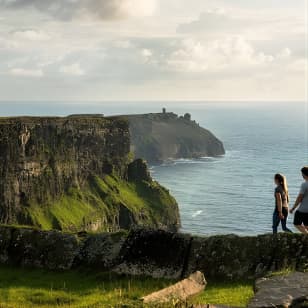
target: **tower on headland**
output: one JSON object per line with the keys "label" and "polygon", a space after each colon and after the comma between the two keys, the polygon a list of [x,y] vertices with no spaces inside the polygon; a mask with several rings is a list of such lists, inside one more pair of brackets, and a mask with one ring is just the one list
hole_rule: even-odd
{"label": "tower on headland", "polygon": [[162,108],[162,113],[165,114],[166,114],[166,108]]}
{"label": "tower on headland", "polygon": [[191,114],[187,113],[184,114],[184,119],[188,121],[191,121]]}

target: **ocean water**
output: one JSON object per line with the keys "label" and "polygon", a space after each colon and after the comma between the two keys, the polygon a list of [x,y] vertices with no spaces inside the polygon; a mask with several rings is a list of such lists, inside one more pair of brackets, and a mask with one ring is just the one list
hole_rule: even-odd
{"label": "ocean water", "polygon": [[[258,234],[271,232],[271,220],[274,207],[274,187],[273,178],[275,173],[280,172],[286,175],[289,182],[291,204],[295,199],[302,181],[300,170],[303,165],[308,165],[308,133],[307,124],[308,118],[307,109],[305,104],[294,104],[279,106],[249,106],[245,105],[227,106],[211,106],[194,110],[192,114],[202,126],[209,128],[223,141],[226,149],[226,155],[218,158],[206,158],[191,160],[178,160],[152,168],[154,177],[169,189],[179,202],[183,231],[202,235],[233,233],[244,235]],[[292,216],[289,216],[289,224],[292,228]]]}
{"label": "ocean water", "polygon": [[[274,207],[274,188],[273,177],[275,173],[280,172],[285,174],[289,182],[291,200],[293,204],[302,181],[299,169],[304,165],[308,165],[308,113],[307,104],[299,102],[269,103],[248,102],[236,103],[227,102],[215,103],[187,102],[176,103],[146,102],[137,104],[117,103],[84,103],[67,105],[59,103],[48,104],[20,103],[0,103],[0,116],[27,114],[36,115],[65,115],[73,113],[91,113],[118,114],[152,112],[158,112],[163,107],[180,114],[190,112],[193,118],[203,126],[209,129],[223,141],[226,149],[226,155],[218,158],[204,158],[189,160],[174,160],[159,166],[151,166],[152,176],[169,189],[178,201],[182,222],[182,231],[203,235],[233,233],[241,235],[250,235],[271,232],[271,220]],[[292,228],[292,216],[289,216],[289,224]]]}

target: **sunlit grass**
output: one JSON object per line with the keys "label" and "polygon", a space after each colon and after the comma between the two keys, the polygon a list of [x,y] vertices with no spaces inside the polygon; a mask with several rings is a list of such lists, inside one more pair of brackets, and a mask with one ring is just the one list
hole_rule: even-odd
{"label": "sunlit grass", "polygon": [[[70,307],[74,308],[79,307],[142,307],[141,297],[155,291],[163,288],[175,282],[174,281],[163,279],[156,279],[141,277],[120,276],[113,274],[87,272],[83,271],[53,272],[41,270],[18,269],[9,267],[1,267],[0,268],[0,308],[32,308]],[[211,283],[211,281],[204,292],[190,301],[190,303],[206,304],[206,303],[227,305],[239,307],[245,307],[253,294],[252,282],[232,282],[228,283],[222,282]],[[171,303],[163,307],[173,307],[175,306]]]}
{"label": "sunlit grass", "polygon": [[[152,226],[156,223],[177,215],[176,202],[169,192],[155,182],[148,183],[144,182],[128,182],[114,175],[112,176],[105,176],[104,178],[94,177],[82,189],[72,188],[65,194],[58,199],[53,201],[49,200],[43,205],[39,205],[35,203],[25,209],[27,215],[31,218],[34,225],[44,230],[58,229],[74,232],[84,230],[87,223],[99,220],[105,221],[117,215],[119,210],[119,204],[123,204],[127,209],[136,214],[135,217],[138,217],[138,213],[142,212],[145,219],[141,223],[146,226]],[[98,231],[110,231],[110,226],[104,223]]]}
{"label": "sunlit grass", "polygon": [[40,270],[31,270],[0,267],[0,307],[28,308],[33,307],[45,308],[56,307],[118,307],[125,304],[128,307],[136,307],[141,306],[140,298],[145,295],[154,291],[168,286],[173,281],[161,279],[159,280],[148,278],[136,278],[109,274],[81,272],[73,271],[61,273],[57,273]]}
{"label": "sunlit grass", "polygon": [[194,299],[194,302],[203,304],[204,303],[237,307],[246,307],[249,302],[254,295],[253,286],[253,282],[249,281],[244,281],[242,282],[217,282],[209,283],[204,292]]}

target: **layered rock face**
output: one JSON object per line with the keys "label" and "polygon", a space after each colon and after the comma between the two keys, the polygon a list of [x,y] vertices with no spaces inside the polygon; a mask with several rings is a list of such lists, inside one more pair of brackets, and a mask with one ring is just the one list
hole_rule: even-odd
{"label": "layered rock face", "polygon": [[[130,139],[128,121],[119,117],[107,118],[98,115],[72,116],[64,118],[25,117],[19,118],[0,118],[0,223],[7,224],[18,224],[35,225],[44,229],[52,228],[75,231],[84,230],[100,230],[113,231],[139,224],[158,226],[165,228],[177,228],[179,224],[179,217],[177,205],[175,201],[168,192],[150,178],[144,179],[136,179],[132,175],[128,181],[128,169],[133,169],[130,165],[129,157],[130,149]],[[147,168],[142,161],[134,168]],[[152,203],[157,206],[152,208]]]}
{"label": "layered rock face", "polygon": [[187,158],[196,158],[208,156],[213,157],[225,154],[223,143],[209,131],[201,127],[194,121],[192,121],[189,114],[180,117],[173,113],[162,112],[164,113],[158,113],[138,115],[131,115],[125,116],[129,121],[132,140],[132,150],[137,158],[145,158],[149,163],[154,164],[160,163],[168,159]]}

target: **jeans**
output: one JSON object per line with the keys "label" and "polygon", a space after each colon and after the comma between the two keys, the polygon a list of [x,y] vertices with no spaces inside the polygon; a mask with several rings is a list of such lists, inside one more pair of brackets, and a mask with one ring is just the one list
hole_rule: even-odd
{"label": "jeans", "polygon": [[276,234],[278,231],[278,227],[281,221],[282,230],[285,232],[292,233],[292,231],[291,230],[287,228],[287,225],[288,209],[284,207],[282,209],[282,213],[284,217],[285,218],[281,219],[279,218],[279,214],[276,208],[273,214],[273,227],[272,225],[273,230],[273,234]]}

